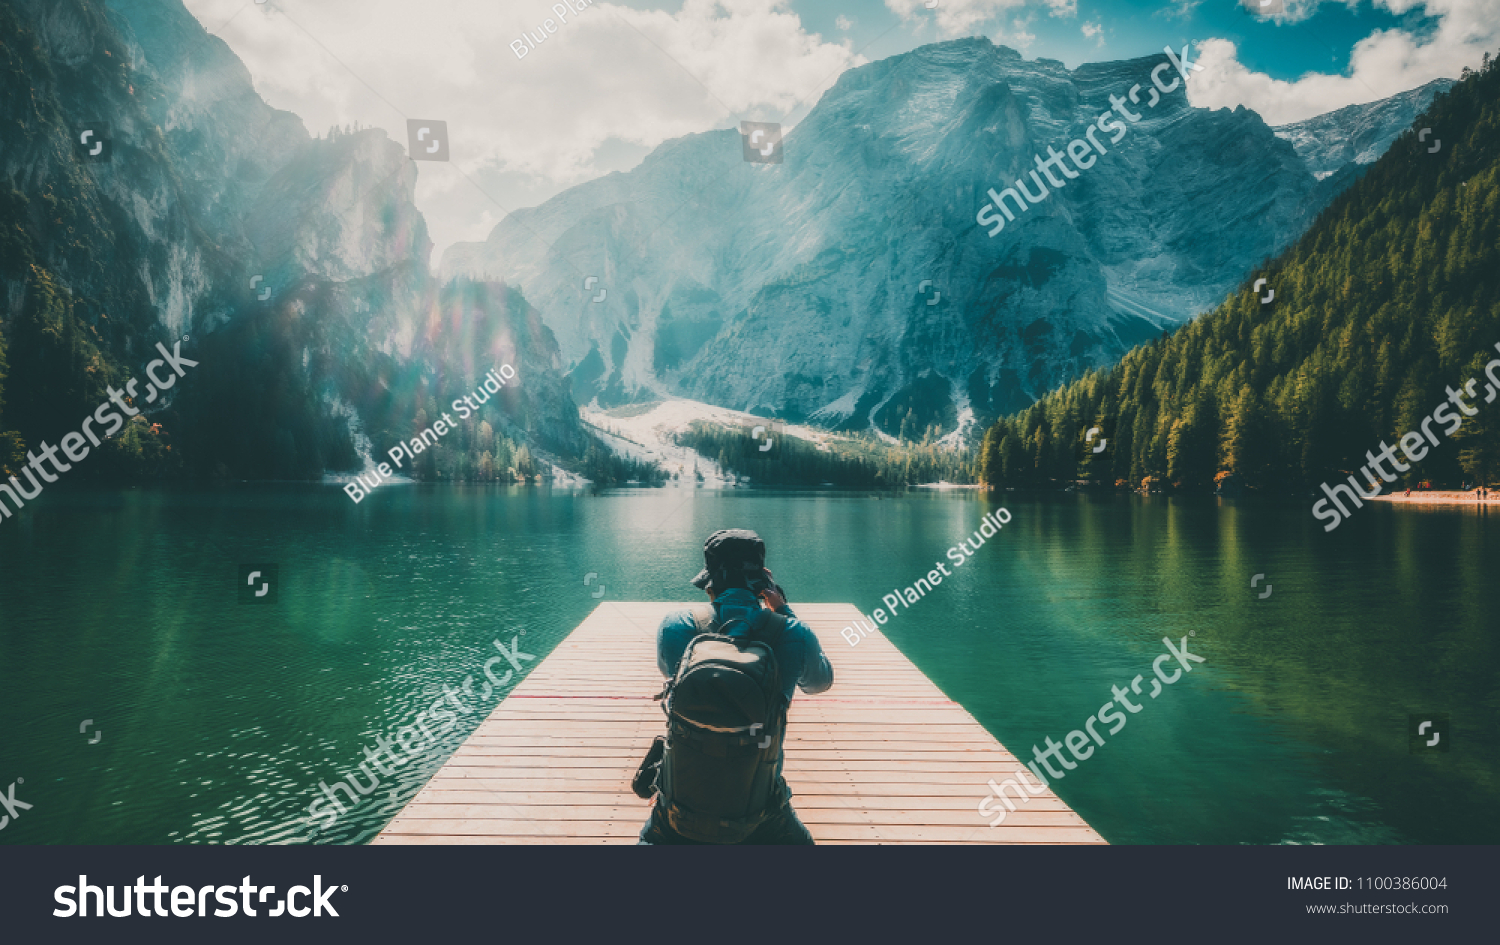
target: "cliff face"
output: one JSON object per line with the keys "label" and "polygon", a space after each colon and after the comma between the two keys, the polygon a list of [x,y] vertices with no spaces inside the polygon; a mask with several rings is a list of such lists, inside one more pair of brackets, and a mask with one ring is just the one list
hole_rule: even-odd
{"label": "cliff face", "polygon": [[[1299,235],[1346,179],[1320,184],[1309,158],[1250,111],[1192,109],[1180,86],[1148,108],[1149,75],[1167,56],[1067,68],[974,38],[936,44],[849,71],[785,139],[782,164],[746,163],[737,131],[717,131],[667,142],[632,171],[589,182],[501,222],[485,243],[455,245],[443,256],[444,273],[496,274],[525,288],[556,334],[578,398],[610,404],[673,392],[731,407],[895,432],[908,413],[919,429],[934,421],[949,429],[1015,409],[1086,368],[1114,361],[1130,346],[1213,306],[1256,265]],[[1091,166],[991,237],[975,220],[990,187],[1010,187],[1050,145],[1061,151],[1138,84],[1141,120]],[[1396,131],[1384,125],[1362,148],[1383,148]],[[1334,124],[1319,129],[1321,147],[1349,131]]]}
{"label": "cliff face", "polygon": [[[93,320],[106,313],[112,321],[107,340],[129,354],[140,333],[156,326],[177,334],[192,320],[197,304],[227,272],[215,241],[194,217],[168,147],[147,106],[163,94],[149,78],[135,74],[125,41],[112,29],[97,4],[35,0],[8,0],[0,6],[6,34],[3,113],[5,139],[0,174],[13,199],[6,220],[20,257],[8,255],[5,266],[7,315],[14,316],[22,306],[28,263],[42,267],[54,275]],[[83,131],[89,131],[89,141],[79,144]]]}
{"label": "cliff face", "polygon": [[[495,429],[567,453],[585,445],[576,414],[566,396],[555,341],[518,293],[499,285],[452,303],[426,267],[432,246],[413,198],[417,169],[400,146],[376,129],[312,138],[297,118],[260,100],[242,63],[174,0],[0,0],[0,122],[7,144],[0,156],[0,211],[6,260],[0,263],[0,318],[12,339],[10,365],[47,365],[11,371],[9,390],[26,389],[0,423],[31,441],[55,437],[103,399],[105,386],[136,374],[154,341],[191,336],[186,349],[205,366],[146,413],[174,435],[180,469],[205,473],[307,477],[362,464],[352,431],[360,426],[399,438],[419,410],[422,395],[439,395],[498,364],[469,364],[479,357],[509,357],[519,376]],[[460,310],[459,336],[475,346],[466,352],[431,344],[431,331]]]}

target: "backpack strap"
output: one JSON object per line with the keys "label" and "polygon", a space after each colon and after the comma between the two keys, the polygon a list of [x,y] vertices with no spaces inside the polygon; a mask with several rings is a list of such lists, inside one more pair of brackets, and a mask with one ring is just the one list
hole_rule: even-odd
{"label": "backpack strap", "polygon": [[[748,622],[748,632],[742,639],[761,642],[774,648],[780,641],[791,619],[768,609],[761,609]],[[713,633],[724,633],[717,614],[711,605],[693,608],[692,615],[698,634]]]}
{"label": "backpack strap", "polygon": [[[717,616],[711,604],[692,607],[689,613],[695,629],[694,638],[707,634],[714,634],[719,632]],[[667,679],[661,691],[653,697],[653,701],[658,701],[664,713],[669,714],[666,699],[670,695],[675,683],[675,677]],[[682,658],[686,657],[685,650]]]}

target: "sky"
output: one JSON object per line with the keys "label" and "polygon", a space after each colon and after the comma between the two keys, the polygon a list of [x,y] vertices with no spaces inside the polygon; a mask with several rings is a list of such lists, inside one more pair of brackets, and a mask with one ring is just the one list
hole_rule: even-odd
{"label": "sky", "polygon": [[1074,68],[1085,62],[1130,59],[1189,44],[1204,68],[1187,86],[1192,105],[1211,108],[1246,106],[1275,126],[1395,94],[1479,65],[1483,52],[1500,49],[1500,0],[1269,0],[1263,13],[1257,0],[830,0],[594,0],[334,0],[182,0],[207,30],[222,39],[248,67],[259,94],[272,105],[299,115],[311,133],[324,136],[332,126],[379,127],[404,145],[408,118],[447,122],[450,161],[418,161],[417,201],[435,245],[431,266],[453,242],[483,240],[504,215],[611,172],[629,170],[660,143],[690,133],[737,126],[742,119],[795,125],[845,70],[932,42],[974,35]]}

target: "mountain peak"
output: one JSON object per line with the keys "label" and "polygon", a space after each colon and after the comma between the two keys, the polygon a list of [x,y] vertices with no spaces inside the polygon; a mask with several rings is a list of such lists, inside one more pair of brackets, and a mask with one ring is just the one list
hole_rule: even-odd
{"label": "mountain peak", "polygon": [[[1319,185],[1305,158],[1252,111],[1191,108],[1173,68],[1161,94],[1150,78],[1166,54],[1067,68],[1057,60],[1030,60],[981,36],[931,44],[847,71],[785,138],[782,164],[749,163],[732,128],[665,142],[634,170],[584,184],[500,223],[485,244],[457,244],[443,257],[444,272],[494,272],[523,287],[553,329],[579,398],[606,405],[668,394],[745,410],[772,405],[789,420],[810,418],[894,431],[904,420],[953,432],[969,417],[991,417],[1026,404],[1063,380],[1119,357],[1129,346],[1212,306],[1255,265],[1299,234],[1334,191]],[[1024,186],[1036,197],[992,239],[975,217],[998,190]],[[1075,149],[1092,128],[1100,153],[1080,143],[1088,170],[1040,169],[1036,163]],[[606,298],[591,303],[579,287],[590,274],[609,289]]]}

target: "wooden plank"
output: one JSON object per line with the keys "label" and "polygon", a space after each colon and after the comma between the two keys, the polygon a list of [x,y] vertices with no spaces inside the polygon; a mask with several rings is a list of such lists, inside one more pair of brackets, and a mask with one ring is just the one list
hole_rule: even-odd
{"label": "wooden plank", "polygon": [[[799,817],[809,828],[815,824],[845,825],[856,824],[906,826],[941,825],[973,828],[975,811],[971,809],[957,810],[926,809],[916,810],[851,807],[799,808]],[[621,803],[617,805],[580,803],[575,805],[516,805],[514,810],[519,811],[527,822],[599,821],[632,823],[639,829],[638,805]],[[516,819],[512,809],[479,802],[461,804],[424,804],[412,814],[413,819],[445,822],[444,830],[453,822],[461,822],[475,828],[475,821]],[[1005,823],[1018,825],[1071,827],[1086,826],[1081,817],[1069,810],[1039,810],[1019,809],[1008,814]]]}
{"label": "wooden plank", "polygon": [[[416,837],[393,837],[382,839],[380,843],[389,845],[493,845],[497,840],[481,836],[420,836]],[[822,845],[932,845],[926,841],[854,840],[823,839],[817,842]],[[559,842],[554,838],[546,837],[506,837],[503,842],[508,845],[552,845]],[[617,837],[591,837],[580,836],[567,841],[572,845],[613,845],[623,842]],[[1016,841],[1029,846],[1074,845],[1074,841]],[[942,845],[983,845],[988,841],[945,841]]]}
{"label": "wooden plank", "polygon": [[[576,804],[597,804],[614,803],[608,798],[627,798],[633,812],[641,806],[634,796],[612,787],[577,790],[566,795],[556,791],[534,790],[501,791],[463,790],[445,788],[425,790],[421,796],[424,803],[421,810],[414,809],[412,814],[425,813],[428,808],[445,805],[508,804],[517,807],[559,806],[570,807]],[[947,796],[913,796],[903,791],[884,795],[869,793],[853,795],[843,791],[812,791],[805,789],[797,794],[795,803],[799,812],[822,809],[974,811],[976,807],[971,790],[961,795]],[[1045,810],[1069,811],[1062,799],[1037,797],[1030,800],[1017,811]]]}
{"label": "wooden plank", "polygon": [[[571,842],[578,836],[604,838],[632,842],[640,835],[641,821],[633,818],[628,820],[564,821],[523,821],[519,819],[475,820],[411,820],[402,833],[406,836],[472,836],[494,842],[510,842],[511,837],[534,837],[551,839],[555,842]],[[819,824],[814,838],[853,840],[868,843],[892,840],[938,843],[973,841],[983,837],[966,826],[921,826],[878,824]],[[1008,821],[993,831],[1008,830],[1006,843],[1098,843],[1097,834],[1087,826],[1015,826]]]}
{"label": "wooden plank", "polygon": [[[911,785],[965,785],[972,791],[976,803],[987,791],[987,781],[992,778],[998,781],[1009,775],[1006,770],[990,771],[978,776],[970,772],[934,771],[849,771],[837,768],[800,773],[788,762],[784,772],[794,791],[800,793],[799,786],[807,780],[837,785],[846,789],[854,784],[885,783]],[[438,774],[449,779],[495,780],[548,780],[559,783],[562,778],[578,781],[597,780],[619,784],[622,791],[628,791],[629,779],[634,771],[634,765],[628,773],[610,767],[554,766],[536,765],[512,768],[498,768],[481,764],[469,766],[448,765]],[[835,779],[842,774],[844,781]]]}
{"label": "wooden plank", "polygon": [[[793,742],[861,745],[886,743],[917,746],[928,749],[944,750],[944,746],[956,744],[996,745],[995,739],[984,730],[961,724],[937,724],[920,727],[920,737],[913,737],[915,730],[893,731],[883,725],[848,723],[835,730],[803,727],[788,727],[786,742]],[[504,724],[482,724],[471,735],[469,741],[482,741],[489,744],[521,746],[551,739],[559,744],[577,742],[606,744],[611,741],[633,738],[633,728],[663,728],[665,717],[652,717],[645,720],[624,720],[614,725],[591,725],[569,720],[559,720],[529,723],[523,719],[507,719]]]}
{"label": "wooden plank", "polygon": [[[902,753],[814,748],[787,746],[786,763],[804,770],[965,770],[976,764],[990,770],[1002,765],[1013,771],[1018,760],[997,750],[979,752],[935,751]],[[556,765],[567,767],[600,767],[640,758],[643,752],[610,747],[537,749],[526,753],[510,748],[481,749],[464,746],[450,756],[447,763],[456,766],[493,766],[507,769]]]}
{"label": "wooden plank", "polygon": [[[502,778],[481,776],[434,778],[424,791],[481,792],[495,796],[498,802],[511,803],[504,795],[516,792],[540,792],[555,795],[558,803],[570,803],[568,796],[585,793],[610,793],[630,797],[628,785],[619,777],[577,778],[570,772],[568,777]],[[930,780],[915,781],[825,781],[810,775],[796,781],[796,804],[800,810],[803,797],[824,797],[873,799],[887,797],[913,800],[963,798],[971,808],[978,808],[973,781],[967,778],[953,783],[935,783]],[[1065,806],[1061,800],[1050,794],[1030,798],[1026,806],[1054,803]]]}
{"label": "wooden plank", "polygon": [[[649,602],[607,602],[600,605],[513,689],[373,842],[382,844],[437,843],[634,843],[651,808],[629,792],[629,781],[650,740],[665,728],[660,704],[652,699],[663,683],[655,665],[655,631],[666,613],[692,605]],[[799,816],[819,843],[1020,843],[1024,844],[1103,843],[1102,838],[1049,789],[1019,802],[997,828],[976,810],[992,779],[1005,780],[1021,763],[960,706],[949,699],[876,630],[853,648],[838,633],[860,615],[848,604],[797,604],[798,616],[815,631],[835,667],[834,689],[814,697],[798,693],[790,715],[785,771]]]}
{"label": "wooden plank", "polygon": [[[785,744],[789,750],[796,748],[816,749],[883,750],[888,752],[911,753],[963,750],[994,750],[993,740],[987,743],[976,739],[936,743],[929,741],[906,741],[880,737],[856,738],[840,738],[830,733],[817,733],[815,737],[788,738]],[[543,734],[532,737],[510,735],[504,736],[487,736],[476,733],[462,746],[465,750],[470,747],[492,749],[498,753],[512,751],[524,754],[526,750],[546,746],[561,748],[602,747],[625,747],[634,753],[639,747],[639,738],[623,735],[601,735],[592,739],[583,735],[558,736]]]}

